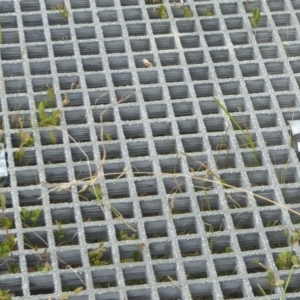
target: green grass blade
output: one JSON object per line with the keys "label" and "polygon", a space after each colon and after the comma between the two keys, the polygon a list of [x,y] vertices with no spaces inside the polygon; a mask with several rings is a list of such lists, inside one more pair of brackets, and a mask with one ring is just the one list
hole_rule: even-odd
{"label": "green grass blade", "polygon": [[250,145],[251,149],[252,149],[254,158],[258,166],[261,164],[259,155],[255,149],[255,143],[252,138],[250,134],[243,129],[235,119],[228,111],[224,105],[218,99],[214,97],[214,100],[216,104],[220,107],[229,118],[231,121],[236,127],[238,129],[241,131],[246,140],[248,145]]}

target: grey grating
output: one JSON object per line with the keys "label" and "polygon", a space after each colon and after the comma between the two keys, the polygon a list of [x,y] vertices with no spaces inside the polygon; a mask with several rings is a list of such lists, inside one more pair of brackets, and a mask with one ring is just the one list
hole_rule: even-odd
{"label": "grey grating", "polygon": [[[299,104],[300,64],[300,0],[239,1],[235,0],[187,0],[183,7],[181,1],[163,0],[167,18],[161,20],[155,11],[161,4],[149,4],[151,0],[0,0],[0,56],[1,142],[5,142],[9,176],[5,175],[4,151],[0,152],[1,164],[1,221],[0,251],[11,235],[17,243],[1,259],[0,289],[10,291],[14,299],[134,300],[217,299],[299,299],[300,270],[278,267],[278,255],[290,250],[300,259],[299,239],[293,244],[290,236],[300,232],[299,161],[291,142],[290,122],[300,120]],[[41,119],[37,107],[48,99],[53,107],[46,107],[47,115],[60,111],[60,121],[57,127],[39,126]],[[252,11],[257,8],[261,11],[261,18],[256,29],[251,28]],[[66,5],[68,17],[54,9],[58,5]],[[275,278],[271,283],[263,266],[273,271]],[[7,219],[13,221],[7,233],[4,226]],[[184,10],[187,6],[194,16],[185,17]],[[91,261],[91,253],[99,253],[98,261]],[[290,282],[287,287],[277,284],[279,279]],[[41,212],[36,220],[31,213]],[[213,97],[220,100],[219,106]]]}
{"label": "grey grating", "polygon": [[4,145],[2,144],[0,144],[0,177],[6,177],[8,176],[7,165],[5,151]]}

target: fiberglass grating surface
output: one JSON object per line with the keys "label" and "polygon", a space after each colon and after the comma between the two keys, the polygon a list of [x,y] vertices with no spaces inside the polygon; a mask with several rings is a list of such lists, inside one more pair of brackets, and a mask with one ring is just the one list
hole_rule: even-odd
{"label": "fiberglass grating surface", "polygon": [[[285,250],[300,256],[299,235],[295,242],[290,239],[300,232],[299,161],[290,144],[289,120],[299,120],[300,46],[300,0],[238,1],[187,1],[184,7],[177,1],[162,1],[166,9],[166,18],[161,19],[155,11],[161,4],[149,4],[154,0],[0,0],[0,58],[1,140],[5,141],[8,158],[9,178],[1,178],[1,197],[6,199],[6,210],[1,209],[0,220],[12,220],[8,233],[3,229],[0,236],[1,245],[7,242],[9,235],[16,240],[8,256],[1,255],[0,289],[9,291],[17,299],[110,299],[252,299],[266,295],[271,299],[280,299],[284,289],[270,284],[265,266],[273,270],[275,278],[287,281],[290,272],[287,267],[278,264],[278,258]],[[300,272],[294,268],[286,293],[286,299],[298,299]],[[43,117],[38,109],[42,102],[49,117],[59,114],[56,128],[41,124]],[[252,11],[258,8],[262,15],[256,29],[251,28]],[[87,187],[91,174],[96,175],[93,189]],[[66,5],[68,16],[59,11],[60,5]],[[183,8],[189,8],[193,15],[186,17]],[[214,97],[220,100],[221,105],[214,101]]]}

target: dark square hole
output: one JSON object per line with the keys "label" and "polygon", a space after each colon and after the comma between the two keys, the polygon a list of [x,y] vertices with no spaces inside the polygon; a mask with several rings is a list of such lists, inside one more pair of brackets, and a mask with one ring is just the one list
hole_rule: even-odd
{"label": "dark square hole", "polygon": [[205,59],[203,51],[187,51],[184,53],[187,64],[203,64]]}
{"label": "dark square hole", "polygon": [[209,47],[213,47],[224,46],[225,44],[223,34],[211,34],[209,35],[205,35],[205,39],[208,46]]}
{"label": "dark square hole", "polygon": [[180,38],[181,44],[184,49],[195,48],[199,48],[200,46],[200,40],[198,35],[190,35],[192,36],[187,35],[185,36],[181,36]]}
{"label": "dark square hole", "polygon": [[210,53],[212,60],[214,63],[229,62],[230,60],[229,51],[227,50],[211,50]]}
{"label": "dark square hole", "polygon": [[247,77],[258,76],[261,74],[259,66],[259,64],[255,63],[244,63],[239,65],[242,73],[243,77]]}
{"label": "dark square hole", "polygon": [[197,200],[200,211],[211,211],[218,210],[219,208],[219,196],[215,194],[208,194],[204,196],[197,196]]}
{"label": "dark square hole", "polygon": [[159,238],[168,236],[167,224],[165,220],[158,220],[156,221],[146,221],[144,224],[147,237],[149,239]]}
{"label": "dark square hole", "polygon": [[215,70],[217,75],[219,79],[233,78],[235,77],[235,73],[234,66],[232,65],[223,65],[219,66],[215,66]]}
{"label": "dark square hole", "polygon": [[237,236],[241,251],[252,251],[260,249],[260,239],[259,234],[255,232],[255,233],[237,234]]}
{"label": "dark square hole", "polygon": [[268,171],[262,170],[258,171],[251,171],[247,172],[250,183],[253,186],[264,186],[269,185]]}
{"label": "dark square hole", "polygon": [[[244,27],[243,18],[241,17],[231,17],[233,18],[229,17],[231,18],[226,18],[224,19],[228,30],[244,29],[242,28]],[[234,5],[237,3],[233,3]]]}
{"label": "dark square hole", "polygon": [[149,246],[151,257],[153,260],[160,259],[168,259],[172,258],[172,252],[171,243],[166,241],[162,242],[156,243],[151,243]]}

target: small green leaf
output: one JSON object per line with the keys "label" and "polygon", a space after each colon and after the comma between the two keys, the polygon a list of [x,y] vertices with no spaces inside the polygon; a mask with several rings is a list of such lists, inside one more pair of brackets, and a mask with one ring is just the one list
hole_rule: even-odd
{"label": "small green leaf", "polygon": [[3,212],[6,210],[6,198],[4,194],[0,194],[1,207]]}
{"label": "small green leaf", "polygon": [[134,240],[136,239],[136,235],[134,234],[133,234],[129,236],[127,233],[122,230],[120,232],[120,240]]}
{"label": "small green leaf", "polygon": [[15,153],[15,159],[19,161],[21,161],[23,158],[25,154],[26,150],[22,147]]}
{"label": "small green leaf", "polygon": [[[19,265],[15,263],[11,263],[10,265],[9,263],[8,269],[9,267],[9,272],[13,274],[19,273],[20,271]],[[0,299],[1,300],[1,297]]]}
{"label": "small green leaf", "polygon": [[102,193],[101,187],[98,183],[98,185],[94,185],[90,188],[89,189],[90,192],[95,196],[97,200],[102,200],[102,196],[103,198]]}
{"label": "small green leaf", "polygon": [[298,266],[299,262],[298,258],[294,255],[292,255],[291,260],[291,261],[294,267],[295,265],[295,267]]}
{"label": "small green leaf", "polygon": [[41,271],[46,272],[52,270],[52,266],[47,262],[45,262],[45,263],[41,265],[38,269],[38,271]]}
{"label": "small green leaf", "polygon": [[21,146],[23,145],[28,147],[33,145],[34,143],[34,139],[30,134],[29,132],[25,132],[25,133],[22,131],[20,131],[21,142]]}
{"label": "small green leaf", "polygon": [[192,17],[193,17],[193,11],[188,7],[184,7],[184,12],[183,13],[185,18]]}
{"label": "small green leaf", "polygon": [[202,10],[203,15],[207,17],[208,17],[212,16],[213,12],[212,14],[211,6],[209,5],[208,4],[204,10]]}
{"label": "small green leaf", "polygon": [[39,103],[38,112],[40,117],[42,120],[42,118],[44,115],[44,109],[45,111],[44,103],[42,102]]}
{"label": "small green leaf", "polygon": [[5,217],[5,219],[4,217],[1,221],[3,227],[7,230],[11,228],[12,227],[12,223],[10,219],[9,221],[9,219]]}
{"label": "small green leaf", "polygon": [[57,110],[53,111],[51,115],[46,114],[45,111],[45,104],[42,102],[39,103],[38,111],[40,119],[39,124],[40,127],[52,126],[56,126],[60,124],[60,122],[61,110]]}
{"label": "small green leaf", "polygon": [[8,290],[4,290],[0,289],[0,300],[12,300],[12,298],[10,294],[10,291]]}
{"label": "small green leaf", "polygon": [[284,229],[284,235],[287,237],[289,235],[289,231],[286,229]]}
{"label": "small green leaf", "polygon": [[140,251],[135,251],[133,254],[133,258],[135,262],[137,262],[141,261],[141,255]]}
{"label": "small green leaf", "polygon": [[10,246],[11,250],[12,251],[16,243],[16,238],[12,235],[8,235],[7,238],[8,241]]}
{"label": "small green leaf", "polygon": [[37,209],[33,211],[32,211],[30,220],[34,223],[36,223],[38,220],[40,216],[41,210],[42,209]]}
{"label": "small green leaf", "polygon": [[277,280],[274,284],[274,286],[282,286],[285,282],[286,281],[279,279],[281,280]]}
{"label": "small green leaf", "polygon": [[253,28],[257,28],[258,25],[260,21],[261,16],[260,14],[260,10],[261,9],[257,8],[253,10],[251,20],[252,26]]}
{"label": "small green leaf", "polygon": [[50,139],[53,144],[56,144],[57,143],[57,139],[55,133],[51,130],[49,133]]}
{"label": "small green leaf", "polygon": [[122,240],[126,239],[123,237],[125,237],[125,233],[122,229],[120,232],[120,239]]}
{"label": "small green leaf", "polygon": [[53,86],[52,88],[48,86],[47,91],[48,98],[51,100],[51,106],[54,107],[55,105],[55,99],[54,90]]}
{"label": "small green leaf", "polygon": [[167,13],[166,8],[164,5],[160,5],[160,7],[155,9],[154,10],[158,16],[162,19],[167,19],[168,17]]}
{"label": "small green leaf", "polygon": [[226,253],[230,253],[233,252],[232,248],[230,247],[226,247],[226,250],[225,248]]}
{"label": "small green leaf", "polygon": [[107,141],[111,141],[112,139],[112,138],[111,134],[107,133],[105,133],[105,138]]}
{"label": "small green leaf", "polygon": [[22,208],[21,213],[22,220],[25,221],[29,219],[30,217],[30,213],[26,208]]}
{"label": "small green leaf", "polygon": [[53,126],[59,125],[60,118],[61,114],[61,111],[59,110],[57,110],[53,112],[52,115],[52,123],[51,121],[50,125],[55,125]]}
{"label": "small green leaf", "polygon": [[4,258],[5,258],[9,255],[10,251],[10,248],[8,244],[6,243],[8,242],[2,242],[0,245],[0,256]]}

